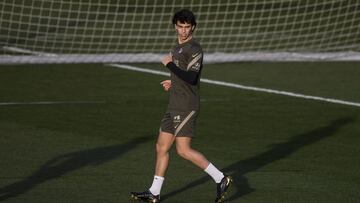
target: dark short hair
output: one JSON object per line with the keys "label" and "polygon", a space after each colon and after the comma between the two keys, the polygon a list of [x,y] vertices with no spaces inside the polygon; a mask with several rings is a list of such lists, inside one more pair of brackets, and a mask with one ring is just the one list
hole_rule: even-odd
{"label": "dark short hair", "polygon": [[182,23],[187,23],[191,24],[191,25],[196,27],[196,18],[192,11],[191,11],[187,9],[183,9],[181,10],[176,12],[173,17],[172,22],[175,26],[178,21]]}

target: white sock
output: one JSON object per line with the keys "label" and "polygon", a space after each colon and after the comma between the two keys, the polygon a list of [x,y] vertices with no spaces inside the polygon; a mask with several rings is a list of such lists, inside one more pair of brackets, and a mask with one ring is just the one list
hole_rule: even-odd
{"label": "white sock", "polygon": [[155,175],[153,181],[152,185],[149,190],[153,195],[159,195],[161,190],[162,185],[164,180],[164,177],[158,176]]}
{"label": "white sock", "polygon": [[210,175],[214,180],[216,183],[220,183],[221,181],[224,177],[223,173],[216,168],[211,162],[206,169],[204,171]]}

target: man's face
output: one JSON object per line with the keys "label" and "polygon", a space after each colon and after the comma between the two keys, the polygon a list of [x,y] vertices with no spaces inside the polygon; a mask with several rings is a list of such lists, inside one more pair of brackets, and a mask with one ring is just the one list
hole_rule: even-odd
{"label": "man's face", "polygon": [[194,27],[190,24],[185,22],[186,23],[180,23],[182,22],[178,21],[175,26],[176,32],[177,30],[178,37],[181,41],[185,41],[192,35],[192,31]]}

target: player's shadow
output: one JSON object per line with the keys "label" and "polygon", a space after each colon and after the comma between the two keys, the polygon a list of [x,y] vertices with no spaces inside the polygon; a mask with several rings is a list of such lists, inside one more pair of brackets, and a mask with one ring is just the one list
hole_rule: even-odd
{"label": "player's shadow", "polygon": [[74,152],[58,156],[48,161],[44,164],[36,171],[31,175],[23,180],[11,184],[0,189],[0,201],[3,201],[13,197],[16,197],[27,192],[38,185],[50,180],[58,178],[71,172],[87,166],[97,166],[118,158],[143,143],[149,141],[149,138],[141,137],[132,140],[126,143],[90,149],[82,151]]}
{"label": "player's shadow", "polygon": [[[262,153],[253,157],[235,162],[224,168],[221,170],[226,173],[231,175],[234,179],[234,184],[232,190],[235,190],[235,193],[231,196],[226,199],[229,201],[234,200],[239,198],[244,195],[248,194],[256,190],[250,186],[246,177],[245,176],[247,173],[255,171],[271,163],[284,158],[290,155],[295,152],[301,148],[306,146],[317,142],[327,137],[334,135],[342,127],[347,124],[354,122],[356,118],[350,117],[338,119],[332,122],[327,126],[316,129],[309,132],[297,135],[293,137],[288,141],[280,144],[271,145],[269,150]],[[210,180],[209,176],[205,176],[193,181],[188,184],[169,193],[162,196],[163,201],[164,200],[172,196],[202,184]]]}

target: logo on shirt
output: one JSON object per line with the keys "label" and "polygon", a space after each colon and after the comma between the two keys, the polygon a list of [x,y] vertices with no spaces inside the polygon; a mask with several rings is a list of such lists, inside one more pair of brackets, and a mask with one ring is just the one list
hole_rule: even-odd
{"label": "logo on shirt", "polygon": [[187,67],[187,71],[188,70],[191,68],[196,71],[198,71],[200,69],[202,61],[201,58],[202,58],[202,54],[200,53],[195,53],[197,54],[192,54],[192,57],[194,57],[190,62]]}
{"label": "logo on shirt", "polygon": [[192,67],[192,69],[196,70],[194,71],[199,71],[200,69],[200,63],[195,63]]}
{"label": "logo on shirt", "polygon": [[183,49],[181,47],[178,52],[178,53],[182,53]]}

